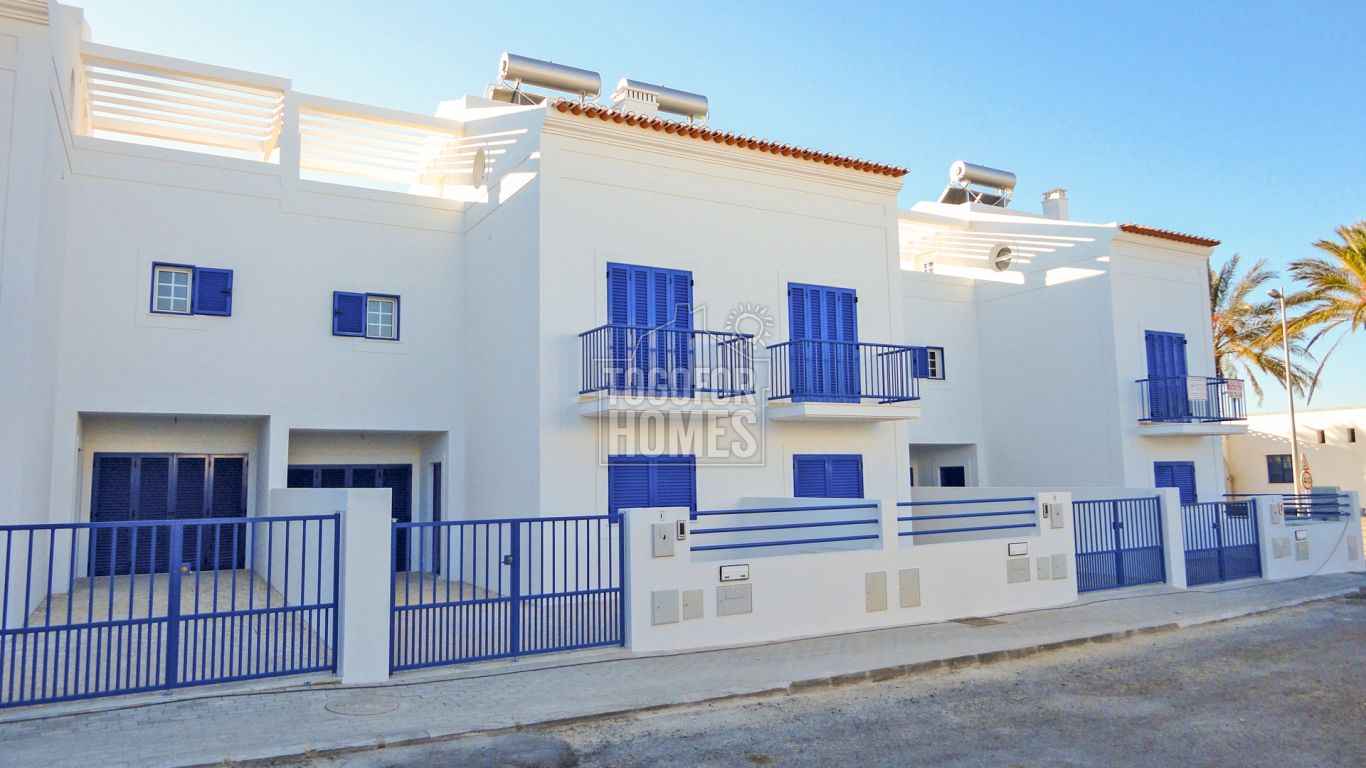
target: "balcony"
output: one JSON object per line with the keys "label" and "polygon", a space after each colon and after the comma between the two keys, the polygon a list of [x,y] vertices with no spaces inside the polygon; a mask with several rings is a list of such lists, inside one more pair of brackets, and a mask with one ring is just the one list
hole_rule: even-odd
{"label": "balcony", "polygon": [[1242,380],[1195,376],[1166,376],[1138,380],[1140,405],[1139,430],[1141,434],[1157,436],[1165,435],[1187,436],[1242,434],[1247,432],[1246,421],[1246,410],[1243,384]]}
{"label": "balcony", "polygon": [[771,418],[779,420],[884,421],[912,419],[919,415],[919,394],[916,364],[917,348],[899,345],[815,340],[797,340],[771,346],[769,412]]}
{"label": "balcony", "polygon": [[580,414],[589,417],[624,411],[660,410],[733,412],[755,393],[753,335],[740,333],[621,324],[604,325],[580,334],[582,378],[580,393]]}

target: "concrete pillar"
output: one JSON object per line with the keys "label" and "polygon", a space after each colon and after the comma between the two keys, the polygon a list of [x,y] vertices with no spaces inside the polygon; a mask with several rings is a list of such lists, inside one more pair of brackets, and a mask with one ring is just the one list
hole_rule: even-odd
{"label": "concrete pillar", "polygon": [[386,681],[389,675],[392,552],[391,547],[391,491],[387,489],[348,489],[341,519],[341,555],[340,572],[338,670],[344,683],[372,683]]}
{"label": "concrete pillar", "polygon": [[1184,528],[1179,489],[1174,488],[1161,488],[1157,489],[1160,498],[1165,564],[1168,585],[1183,589],[1188,587],[1185,563]]}

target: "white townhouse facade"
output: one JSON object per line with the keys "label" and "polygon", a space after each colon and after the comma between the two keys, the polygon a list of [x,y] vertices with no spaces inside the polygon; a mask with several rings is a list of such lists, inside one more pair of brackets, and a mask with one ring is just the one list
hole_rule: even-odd
{"label": "white townhouse facade", "polygon": [[[1360,569],[1360,542],[1343,534],[1355,503],[1298,516],[1274,503],[1228,501],[1221,437],[1246,431],[1242,383],[1214,376],[1206,266],[1216,240],[1133,224],[1071,221],[1064,190],[1050,190],[1037,214],[1012,201],[1013,174],[957,163],[939,200],[898,207],[906,170],[711,128],[705,97],[623,78],[606,105],[597,73],[505,54],[494,84],[421,115],[298,92],[288,79],[94,43],[79,9],[41,0],[0,0],[0,470],[0,662],[0,707],[287,674],[335,672],[357,683],[424,666],[620,644],[639,650],[690,649],[1065,605],[1087,590]],[[95,640],[132,649],[112,677]],[[89,663],[49,676],[59,651]]]}
{"label": "white townhouse facade", "polygon": [[[612,507],[608,429],[643,406],[619,402],[617,381],[589,381],[590,356],[623,346],[622,327],[660,324],[659,302],[685,302],[694,356],[726,355],[737,312],[761,335],[748,398],[766,411],[747,461],[701,461],[691,472],[688,504],[718,507],[749,497],[793,496],[802,456],[858,456],[857,495],[901,499],[919,485],[1151,484],[1157,462],[1186,464],[1201,498],[1224,492],[1217,422],[1141,423],[1147,331],[1184,338],[1175,376],[1213,374],[1203,283],[1212,241],[1129,225],[1083,223],[974,202],[896,207],[904,170],[716,131],[681,118],[645,117],[567,98],[520,105],[472,96],[444,103],[433,118],[295,93],[287,80],[91,44],[77,10],[57,5],[46,27],[7,21],[8,94],[4,285],[7,359],[25,362],[6,371],[6,520],[84,520],[100,513],[99,472],[113,489],[131,480],[129,457],[157,453],[148,471],[164,473],[184,455],[197,483],[219,469],[213,513],[264,514],[271,487],[373,483],[396,489],[396,517],[544,515],[601,513]],[[873,362],[830,358],[836,376],[864,377],[858,396],[837,389],[801,396],[798,367],[821,366],[829,341],[873,345],[850,355],[905,355],[892,347],[924,347],[933,367],[902,381]],[[664,280],[676,294],[643,292],[612,317],[611,286]],[[998,274],[979,261],[993,243],[1009,245],[1016,261]],[[726,400],[688,388],[684,401]],[[848,317],[819,316],[824,301]]]}
{"label": "white townhouse facade", "polygon": [[[1300,466],[1310,471],[1311,492],[1350,491],[1366,495],[1366,408],[1318,408],[1297,410],[1296,431],[1302,460]],[[1249,429],[1246,434],[1226,439],[1225,450],[1230,487],[1238,494],[1295,494],[1290,420],[1287,412],[1252,415],[1248,420]]]}

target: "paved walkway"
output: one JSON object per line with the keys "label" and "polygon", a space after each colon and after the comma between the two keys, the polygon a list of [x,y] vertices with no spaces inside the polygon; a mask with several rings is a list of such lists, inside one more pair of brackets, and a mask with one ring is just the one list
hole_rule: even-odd
{"label": "paved walkway", "polygon": [[633,655],[619,650],[451,668],[435,673],[400,675],[384,686],[340,687],[320,679],[310,686],[204,689],[82,702],[83,707],[55,704],[0,713],[0,737],[6,765],[114,766],[195,765],[397,743],[684,704],[732,696],[782,692],[849,681],[886,679],[937,666],[988,662],[1006,656],[1056,650],[1064,654],[1070,644],[1116,640],[1128,634],[1202,624],[1344,594],[1366,586],[1362,575],[1335,575],[1272,583],[1249,581],[1180,591],[1159,587],[1100,592],[1069,606],[997,617],[1000,622],[948,623],[882,630],[748,647],[665,655]]}

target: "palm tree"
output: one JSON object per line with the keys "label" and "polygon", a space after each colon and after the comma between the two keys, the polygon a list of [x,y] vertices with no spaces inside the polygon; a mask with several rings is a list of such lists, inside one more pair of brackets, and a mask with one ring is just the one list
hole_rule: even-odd
{"label": "palm tree", "polygon": [[[1265,298],[1264,285],[1278,276],[1267,269],[1265,259],[1259,260],[1239,277],[1240,255],[1236,254],[1217,271],[1209,269],[1210,292],[1216,372],[1224,378],[1245,378],[1260,402],[1264,395],[1256,374],[1265,374],[1281,382],[1285,381],[1285,364],[1282,358],[1281,329],[1278,303]],[[1314,375],[1308,368],[1292,359],[1291,364],[1292,386],[1302,394],[1312,381]],[[1291,357],[1308,358],[1307,352],[1300,342],[1300,333],[1291,329]]]}
{"label": "palm tree", "polygon": [[1338,227],[1336,232],[1341,242],[1323,239],[1313,245],[1328,256],[1299,259],[1291,263],[1290,269],[1295,278],[1306,285],[1306,289],[1291,300],[1304,310],[1294,321],[1296,332],[1306,333],[1313,329],[1310,346],[1324,338],[1329,333],[1345,324],[1346,328],[1323,356],[1310,388],[1311,398],[1324,364],[1347,334],[1366,328],[1366,219],[1355,224]]}

